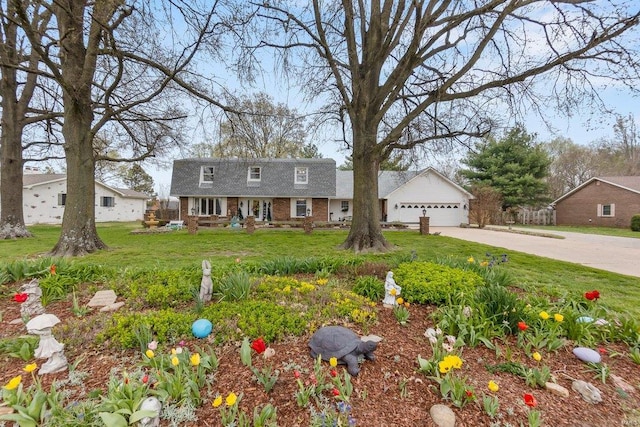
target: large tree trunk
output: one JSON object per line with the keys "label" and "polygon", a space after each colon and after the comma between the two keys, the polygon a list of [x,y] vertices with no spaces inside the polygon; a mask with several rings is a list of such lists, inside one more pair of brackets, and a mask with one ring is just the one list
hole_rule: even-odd
{"label": "large tree trunk", "polygon": [[[0,239],[8,239],[30,237],[31,233],[26,229],[23,212],[23,171],[22,134],[24,126],[24,102],[19,102],[17,98],[18,89],[17,70],[13,65],[19,63],[16,41],[17,37],[17,26],[10,18],[3,21],[3,47],[0,53],[0,60],[2,64],[2,78],[0,82],[0,104],[2,109],[0,147]],[[6,7],[6,15],[14,17],[15,11],[8,3]]]}
{"label": "large tree trunk", "polygon": [[379,155],[376,151],[376,133],[371,131],[367,120],[362,120],[359,125],[353,124],[353,136],[354,140],[353,159],[354,188],[353,201],[353,218],[349,234],[342,247],[346,249],[353,249],[356,253],[363,252],[383,252],[393,247],[383,236],[380,224],[381,217],[380,206],[378,198],[378,172],[380,160]]}
{"label": "large tree trunk", "polygon": [[65,120],[62,130],[65,141],[65,153],[67,160],[67,194],[61,234],[58,241],[51,254],[55,256],[75,256],[87,254],[107,247],[98,236],[95,221],[95,164],[93,154],[91,127],[93,115],[90,105],[77,102],[69,102],[65,101]]}
{"label": "large tree trunk", "polygon": [[[93,148],[93,133],[92,128],[93,116],[91,87],[96,67],[97,53],[101,37],[98,19],[91,22],[87,47],[85,47],[84,21],[85,3],[81,0],[67,0],[61,2],[54,8],[60,33],[65,35],[61,42],[61,66],[63,85],[64,123],[62,129],[65,145],[65,152],[67,164],[67,196],[61,234],[51,254],[55,256],[75,256],[87,254],[106,247],[97,234],[95,223],[95,164]],[[94,8],[94,19],[104,16]],[[108,9],[109,3],[105,2],[101,4]]]}
{"label": "large tree trunk", "polygon": [[[11,74],[10,70],[4,69],[3,73],[3,82],[1,86],[0,96],[2,96],[2,118],[1,123],[2,129],[0,153],[1,162],[0,171],[0,239],[10,239],[26,237],[31,237],[31,233],[26,229],[23,212],[23,168],[22,145],[22,121],[18,116],[18,110],[16,96],[17,85],[11,87],[11,78],[4,73],[6,71]],[[13,71],[13,83],[15,83],[15,71]]]}

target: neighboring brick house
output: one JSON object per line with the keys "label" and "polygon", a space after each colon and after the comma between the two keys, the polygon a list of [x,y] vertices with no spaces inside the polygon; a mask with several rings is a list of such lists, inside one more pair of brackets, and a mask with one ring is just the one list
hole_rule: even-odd
{"label": "neighboring brick house", "polygon": [[553,202],[556,212],[556,225],[586,225],[628,228],[630,224],[632,216],[640,213],[640,176],[620,176],[618,177],[594,177],[559,198]]}
{"label": "neighboring brick house", "polygon": [[205,216],[231,217],[237,215],[242,219],[252,214],[258,221],[286,221],[311,216],[314,220],[329,221],[329,199],[335,196],[336,182],[335,161],[331,159],[244,159],[193,158],[174,160],[170,194],[180,199],[180,218],[185,218],[190,215]]}

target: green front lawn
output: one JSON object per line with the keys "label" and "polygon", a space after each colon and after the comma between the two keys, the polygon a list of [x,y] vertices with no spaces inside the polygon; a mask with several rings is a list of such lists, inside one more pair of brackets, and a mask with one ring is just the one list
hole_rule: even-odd
{"label": "green front lawn", "polygon": [[[199,269],[202,259],[209,259],[213,266],[223,267],[237,262],[258,264],[287,257],[304,260],[310,258],[337,258],[343,260],[365,260],[395,265],[401,260],[411,258],[413,253],[418,260],[436,260],[448,257],[466,259],[471,256],[480,261],[486,258],[486,253],[497,255],[508,254],[510,260],[499,267],[515,280],[515,285],[533,294],[543,294],[559,297],[565,295],[578,296],[595,288],[603,294],[602,302],[616,311],[640,314],[640,308],[634,302],[640,300],[639,278],[621,275],[578,265],[442,236],[422,236],[416,231],[385,231],[386,238],[396,246],[395,250],[385,254],[355,255],[337,248],[347,237],[347,230],[316,230],[307,236],[301,229],[260,229],[250,235],[243,231],[218,228],[200,229],[197,235],[189,235],[186,230],[154,234],[130,234],[131,230],[139,228],[137,223],[117,224],[111,223],[98,225],[99,234],[110,249],[68,261],[80,266],[97,265],[113,269],[169,269],[190,268]],[[60,231],[58,226],[30,226],[35,238],[0,241],[0,258],[5,263],[43,256],[54,246]]]}

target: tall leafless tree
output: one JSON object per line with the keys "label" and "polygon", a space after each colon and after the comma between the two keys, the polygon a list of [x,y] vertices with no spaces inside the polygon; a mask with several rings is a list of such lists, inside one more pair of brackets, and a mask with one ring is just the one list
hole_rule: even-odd
{"label": "tall leafless tree", "polygon": [[40,35],[29,19],[31,11],[21,0],[9,0],[16,10],[17,20],[46,69],[41,74],[54,81],[61,88],[64,114],[61,132],[64,138],[64,152],[67,163],[67,195],[61,234],[51,254],[59,256],[80,255],[106,247],[98,235],[95,224],[95,161],[109,160],[108,151],[99,151],[94,142],[101,132],[108,132],[110,138],[118,137],[126,142],[128,157],[119,160],[139,161],[157,154],[163,145],[176,141],[175,121],[185,118],[175,102],[177,91],[195,94],[213,106],[221,106],[201,80],[196,83],[196,74],[191,64],[205,42],[214,48],[224,27],[216,18],[218,3],[208,4],[205,10],[198,9],[189,1],[150,2],[110,0],[88,2],[81,0],[41,0],[41,4],[53,14],[55,25]]}
{"label": "tall leafless tree", "polygon": [[[258,23],[244,35],[251,40],[242,58],[251,58],[262,47],[274,48],[282,53],[281,62],[291,74],[296,73],[310,97],[324,97],[345,125],[346,142],[352,154],[354,173],[354,214],[351,230],[343,246],[357,251],[386,249],[390,246],[381,233],[377,180],[378,165],[396,149],[408,149],[442,140],[484,135],[490,129],[495,107],[534,108],[538,110],[569,109],[594,92],[597,79],[630,82],[638,77],[636,46],[624,44],[626,34],[632,32],[638,24],[640,5],[631,1],[519,0],[415,0],[327,1],[314,0],[303,4],[296,1],[256,2]],[[252,70],[252,64],[247,61],[240,64],[241,70]]]}
{"label": "tall leafless tree", "polygon": [[[16,21],[16,11],[13,2],[3,2],[0,6],[0,104],[1,110],[0,172],[0,239],[18,238],[32,236],[25,226],[23,206],[23,167],[25,160],[22,152],[34,142],[23,143],[23,135],[25,128],[38,122],[50,120],[56,116],[55,112],[31,108],[31,101],[38,88],[38,76],[39,56],[28,49],[29,45],[25,40]],[[49,11],[34,8],[29,17],[31,26],[39,29],[36,34],[42,35],[51,18]]]}

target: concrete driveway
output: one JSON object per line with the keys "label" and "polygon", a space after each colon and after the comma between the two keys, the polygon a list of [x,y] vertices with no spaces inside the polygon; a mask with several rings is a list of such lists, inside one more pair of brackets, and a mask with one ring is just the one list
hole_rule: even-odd
{"label": "concrete driveway", "polygon": [[557,231],[544,231],[545,234],[552,234],[565,237],[561,239],[508,232],[506,228],[502,231],[472,228],[444,227],[431,227],[429,231],[433,233],[440,231],[441,235],[503,248],[540,256],[569,262],[631,276],[640,277],[640,238],[626,238]]}

